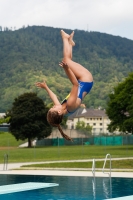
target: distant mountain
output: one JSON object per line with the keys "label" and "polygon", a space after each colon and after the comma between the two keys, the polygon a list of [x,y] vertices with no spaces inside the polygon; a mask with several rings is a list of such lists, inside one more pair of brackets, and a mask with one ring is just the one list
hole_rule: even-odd
{"label": "distant mountain", "polygon": [[[64,72],[58,65],[62,58],[62,42],[59,28],[46,27],[42,26],[33,26],[31,27],[24,28],[14,31],[6,30],[5,32],[0,31],[0,112],[4,112],[11,107],[14,98],[23,93],[29,91],[37,92],[39,97],[40,97],[44,100],[46,104],[51,103],[49,98],[44,90],[39,90],[33,85],[37,81],[41,81],[45,79],[50,87],[58,96],[61,101],[70,91],[71,85]],[[74,38],[76,45],[73,50],[73,60],[83,65],[90,70],[94,77],[94,86],[90,94],[86,96],[84,102],[87,107],[94,107],[96,108],[100,106],[104,108],[106,107],[106,102],[108,98],[108,94],[113,90],[113,87],[123,80],[127,76],[129,72],[133,71],[133,41],[128,39],[97,32],[90,32],[78,30],[75,30]],[[71,33],[72,30],[65,29],[66,32]]]}

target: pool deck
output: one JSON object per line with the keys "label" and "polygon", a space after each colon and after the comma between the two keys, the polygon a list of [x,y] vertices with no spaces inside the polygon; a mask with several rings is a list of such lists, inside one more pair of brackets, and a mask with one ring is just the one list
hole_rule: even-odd
{"label": "pool deck", "polygon": [[[5,171],[1,170],[0,173],[1,174],[11,174],[28,175],[43,175],[60,176],[84,176],[93,177],[93,175],[91,171],[81,171],[77,170],[79,171],[69,170],[9,170]],[[112,172],[111,175],[111,177],[122,177],[133,178],[133,171],[132,173],[130,172]],[[97,177],[108,177],[108,174],[105,174],[101,172],[96,172],[95,175]]]}
{"label": "pool deck", "polygon": [[[83,169],[68,169],[66,170],[65,168],[59,169],[31,169],[33,170],[26,168],[28,169],[22,169],[21,166],[26,165],[36,164],[57,162],[61,162],[63,161],[49,161],[47,162],[34,162],[16,163],[8,163],[7,168],[7,170],[3,170],[4,164],[0,164],[0,174],[23,174],[28,175],[26,174],[37,175],[42,175],[67,176],[93,176],[92,171],[92,169],[87,169],[89,168]],[[111,177],[124,177],[133,178],[133,168],[132,170],[128,170],[124,169],[119,171],[114,169],[113,169],[111,173]],[[102,169],[99,170],[95,169],[95,176],[98,177],[108,177],[108,174],[102,172]],[[77,162],[79,160],[75,160],[69,161],[68,160],[62,162]],[[84,160],[85,162],[91,160]],[[119,159],[118,157],[117,160]],[[98,159],[101,160],[103,159]],[[106,173],[106,168],[105,171]],[[133,159],[132,157],[131,159]]]}
{"label": "pool deck", "polygon": [[[61,176],[86,176],[93,177],[92,170],[87,168],[85,169],[68,169],[66,170],[65,168],[59,169],[60,168],[56,169],[22,169],[21,166],[25,165],[29,165],[37,163],[45,163],[43,162],[28,162],[24,163],[9,163],[7,167],[8,170],[3,170],[3,164],[0,164],[0,174],[19,174],[28,175],[26,174],[35,175],[44,175]],[[118,171],[112,170],[111,175],[111,177],[124,177],[133,178],[133,171],[127,171],[126,169],[122,169],[124,170]],[[102,172],[102,169],[100,170],[95,169],[95,176],[98,177],[108,177],[108,176],[107,172],[106,174]],[[106,173],[106,170],[105,171]]]}

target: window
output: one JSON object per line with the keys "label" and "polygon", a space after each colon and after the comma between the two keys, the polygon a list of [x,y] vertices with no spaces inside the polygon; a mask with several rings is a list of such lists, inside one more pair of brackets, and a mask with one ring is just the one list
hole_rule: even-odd
{"label": "window", "polygon": [[102,118],[99,119],[102,120]]}
{"label": "window", "polygon": [[94,127],[96,124],[97,123],[93,123]]}
{"label": "window", "polygon": [[86,124],[89,125],[89,123]]}
{"label": "window", "polygon": [[92,118],[89,119],[92,120]]}
{"label": "window", "polygon": [[100,132],[101,131],[104,129],[100,128]]}
{"label": "window", "polygon": [[100,126],[102,126],[102,123],[100,123]]}

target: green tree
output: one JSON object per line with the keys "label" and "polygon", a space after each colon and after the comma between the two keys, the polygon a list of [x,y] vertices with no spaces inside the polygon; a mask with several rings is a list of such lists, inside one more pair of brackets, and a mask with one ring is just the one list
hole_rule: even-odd
{"label": "green tree", "polygon": [[28,139],[28,147],[31,147],[32,145],[32,140],[36,138],[40,139],[46,137],[50,135],[52,129],[50,125],[49,125],[47,121],[46,116],[48,109],[44,104],[44,102],[34,93],[24,93],[24,94],[15,99],[13,103],[12,109],[9,111],[8,116],[10,116],[9,124],[10,122],[9,130],[15,137],[18,141],[19,139],[23,140]]}
{"label": "green tree", "polygon": [[114,92],[110,94],[109,95],[109,100],[107,104],[107,107],[106,112],[111,121],[111,122],[108,127],[108,130],[112,132],[116,130],[127,133],[133,133],[133,73],[130,73],[128,77],[122,82],[120,83],[114,88]]}
{"label": "green tree", "polygon": [[91,134],[92,132],[92,127],[90,125],[86,125],[84,121],[78,121],[76,125],[76,130],[78,130],[84,133]]}
{"label": "green tree", "polygon": [[11,117],[7,117],[3,116],[5,117],[0,118],[0,124],[7,123],[9,122],[10,118]]}
{"label": "green tree", "polygon": [[0,124],[3,124],[5,122],[4,119],[5,118],[0,118]]}
{"label": "green tree", "polygon": [[85,128],[85,122],[83,121],[78,121],[76,124],[76,129],[79,130],[84,130]]}

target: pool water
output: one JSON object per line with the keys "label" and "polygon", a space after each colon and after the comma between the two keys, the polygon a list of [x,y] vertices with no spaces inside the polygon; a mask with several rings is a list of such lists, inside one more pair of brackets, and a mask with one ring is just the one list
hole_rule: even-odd
{"label": "pool water", "polygon": [[60,176],[56,176],[24,175],[0,175],[0,185],[14,184],[19,183],[33,182],[52,183],[57,183],[60,185],[59,186],[34,190],[13,193],[0,195],[0,199],[3,200],[15,200],[13,199],[20,200],[54,200],[100,200],[118,197],[133,195],[133,179],[131,178],[104,178],[98,177],[94,179],[93,177],[80,177]]}

